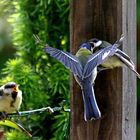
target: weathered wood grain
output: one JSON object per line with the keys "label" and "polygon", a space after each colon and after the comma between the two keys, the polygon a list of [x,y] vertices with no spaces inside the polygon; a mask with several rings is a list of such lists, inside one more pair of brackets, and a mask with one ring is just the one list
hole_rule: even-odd
{"label": "weathered wood grain", "polygon": [[[100,109],[102,113],[102,117],[100,120],[85,122],[83,116],[83,104],[82,97],[80,89],[78,85],[73,78],[71,85],[72,96],[71,97],[71,107],[72,111],[71,116],[71,140],[136,140],[136,78],[132,72],[126,68],[122,69],[120,68],[118,69],[105,71],[99,74],[96,80],[95,89],[97,101],[99,105]],[[95,37],[106,40],[112,43],[119,38],[122,33],[125,35],[124,45],[123,45],[122,49],[126,52],[132,57],[135,62],[136,58],[136,21],[135,17],[136,1],[134,0],[77,0],[71,0],[71,14],[70,18],[71,22],[70,27],[70,34],[71,50],[74,54],[78,50],[78,46],[83,42],[91,38]]]}

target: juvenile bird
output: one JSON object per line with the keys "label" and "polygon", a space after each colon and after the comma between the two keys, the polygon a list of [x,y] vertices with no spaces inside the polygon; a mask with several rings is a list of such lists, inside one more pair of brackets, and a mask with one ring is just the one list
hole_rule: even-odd
{"label": "juvenile bird", "polygon": [[23,91],[19,90],[18,85],[14,82],[9,82],[4,85],[0,87],[0,112],[7,113],[5,114],[10,113],[17,112],[20,108],[22,101],[22,92]]}
{"label": "juvenile bird", "polygon": [[98,119],[101,117],[101,113],[97,104],[95,97],[93,85],[97,75],[97,66],[104,62],[108,57],[114,55],[115,53],[118,49],[119,45],[117,44],[112,45],[102,49],[93,54],[92,49],[93,49],[91,44],[88,42],[84,42],[86,43],[81,44],[77,53],[75,54],[77,55],[73,55],[67,52],[64,52],[55,48],[54,48],[47,46],[44,49],[44,51],[48,53],[53,57],[60,61],[60,62],[64,64],[64,66],[70,69],[74,75],[75,78],[79,85],[80,85],[82,92],[84,104],[84,117],[85,121],[86,121],[94,119]]}
{"label": "juvenile bird", "polygon": [[[112,57],[108,57],[108,59],[101,64],[100,70],[111,69],[118,67],[123,67],[125,65],[130,69],[136,74],[138,78],[140,78],[140,74],[137,72],[136,67],[134,63],[128,55],[119,49],[118,49]],[[103,41],[96,38],[92,38],[94,39],[90,39],[89,42],[93,47],[93,49],[95,52],[106,47],[111,46],[112,46],[112,44],[106,41]]]}

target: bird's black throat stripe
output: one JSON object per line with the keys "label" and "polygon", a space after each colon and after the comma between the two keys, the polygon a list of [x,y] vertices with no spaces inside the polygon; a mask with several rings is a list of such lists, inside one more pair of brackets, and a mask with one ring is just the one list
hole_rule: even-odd
{"label": "bird's black throat stripe", "polygon": [[15,101],[17,96],[17,92],[13,91],[15,92],[12,92],[12,96],[13,100],[11,103],[11,106],[15,106],[13,104]]}

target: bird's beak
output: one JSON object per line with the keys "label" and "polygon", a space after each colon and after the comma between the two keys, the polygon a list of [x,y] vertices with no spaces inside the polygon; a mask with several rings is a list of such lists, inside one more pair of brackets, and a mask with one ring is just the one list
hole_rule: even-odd
{"label": "bird's beak", "polygon": [[18,92],[19,90],[18,85],[14,87],[13,90],[13,91]]}

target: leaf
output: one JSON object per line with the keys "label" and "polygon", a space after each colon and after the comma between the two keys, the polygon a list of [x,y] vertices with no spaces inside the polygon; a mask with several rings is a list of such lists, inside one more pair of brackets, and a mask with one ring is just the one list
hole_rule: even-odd
{"label": "leaf", "polygon": [[27,136],[32,137],[32,135],[22,126],[21,125],[10,120],[2,120],[4,121],[0,121],[0,125],[8,126],[9,127],[14,128],[20,131],[24,131],[22,132],[26,133],[26,135],[29,135]]}

